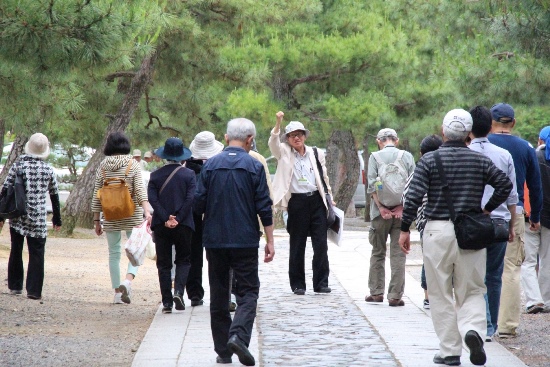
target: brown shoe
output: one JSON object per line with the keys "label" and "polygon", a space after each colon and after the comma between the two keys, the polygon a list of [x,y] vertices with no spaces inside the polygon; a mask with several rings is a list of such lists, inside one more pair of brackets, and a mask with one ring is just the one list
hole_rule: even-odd
{"label": "brown shoe", "polygon": [[404,301],[401,299],[389,299],[388,304],[389,302],[389,306],[395,307],[396,306],[404,306]]}
{"label": "brown shoe", "polygon": [[365,301],[368,302],[383,302],[383,294],[379,294],[381,295],[372,295],[366,296]]}

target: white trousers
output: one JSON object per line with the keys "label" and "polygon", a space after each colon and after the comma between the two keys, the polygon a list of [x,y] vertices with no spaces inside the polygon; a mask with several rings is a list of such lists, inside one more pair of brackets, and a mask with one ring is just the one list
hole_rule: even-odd
{"label": "white trousers", "polygon": [[[541,303],[544,303],[546,307],[550,307],[550,229],[543,227],[537,231],[531,231],[527,222],[525,230],[525,259],[521,267],[521,282],[526,298],[526,307]],[[536,271],[537,261],[539,265],[538,276]]]}
{"label": "white trousers", "polygon": [[423,238],[424,249],[423,253],[433,326],[440,341],[440,357],[455,356],[460,356],[462,352],[464,336],[470,330],[475,330],[484,341],[487,327],[486,320],[486,305],[484,297],[486,290],[484,282],[486,267],[486,250],[463,250],[459,248],[456,240],[453,223],[449,221],[428,221],[425,227]]}

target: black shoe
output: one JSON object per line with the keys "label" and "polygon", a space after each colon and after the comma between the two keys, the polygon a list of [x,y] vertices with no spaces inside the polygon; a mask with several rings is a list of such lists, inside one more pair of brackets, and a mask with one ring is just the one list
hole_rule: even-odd
{"label": "black shoe", "polygon": [[314,289],[314,292],[317,293],[331,293],[331,288],[329,287],[321,287],[317,289]]}
{"label": "black shoe", "polygon": [[434,364],[444,364],[450,366],[458,366],[461,364],[460,360],[460,356],[448,356],[443,358],[438,354],[436,354],[433,359]]}
{"label": "black shoe", "polygon": [[234,354],[237,354],[239,360],[243,365],[248,366],[255,366],[255,359],[249,351],[245,344],[239,339],[237,335],[232,335],[229,339],[227,346]]}
{"label": "black shoe", "polygon": [[172,313],[172,305],[168,304],[163,304],[162,313],[164,314],[168,313]]}
{"label": "black shoe", "polygon": [[173,300],[175,307],[176,310],[185,310],[185,306],[182,293],[178,292],[177,291],[173,297]]}
{"label": "black shoe", "polygon": [[465,338],[465,343],[470,350],[470,360],[472,364],[477,365],[484,365],[486,362],[486,354],[483,347],[483,341],[477,332],[473,330],[471,330],[466,333]]}
{"label": "black shoe", "polygon": [[28,299],[37,300],[41,300],[42,298],[43,297],[39,296],[28,294],[27,297]]}
{"label": "black shoe", "polygon": [[221,364],[228,364],[232,363],[232,361],[231,357],[223,357],[217,356],[216,359],[216,363]]}
{"label": "black shoe", "polygon": [[199,298],[192,298],[191,301],[191,305],[192,307],[199,306],[204,304],[204,300],[203,300]]}
{"label": "black shoe", "polygon": [[297,288],[293,290],[293,293],[297,295],[305,295],[305,289]]}

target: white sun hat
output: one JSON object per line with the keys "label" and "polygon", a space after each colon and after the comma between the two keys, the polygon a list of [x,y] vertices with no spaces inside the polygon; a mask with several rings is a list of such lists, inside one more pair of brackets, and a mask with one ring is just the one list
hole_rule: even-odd
{"label": "white sun hat", "polygon": [[202,131],[195,136],[189,147],[192,153],[193,158],[198,159],[208,159],[219,153],[224,149],[224,145],[220,142],[215,139],[215,135],[209,131]]}
{"label": "white sun hat", "polygon": [[44,134],[40,133],[34,133],[29,139],[24,148],[24,152],[29,156],[41,159],[45,159],[49,156],[50,152],[49,143],[48,138]]}

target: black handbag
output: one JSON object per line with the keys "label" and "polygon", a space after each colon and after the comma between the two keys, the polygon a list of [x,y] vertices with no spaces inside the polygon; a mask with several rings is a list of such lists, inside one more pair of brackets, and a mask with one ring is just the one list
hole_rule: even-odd
{"label": "black handbag", "polygon": [[492,244],[498,242],[503,242],[508,240],[508,223],[502,219],[492,219],[490,215],[486,214],[481,211],[477,212],[460,213],[456,214],[450,197],[449,188],[438,151],[435,151],[434,156],[442,184],[443,192],[451,215],[451,219],[454,225],[456,237],[458,245],[461,249],[472,250],[478,250],[483,249]]}
{"label": "black handbag", "polygon": [[322,167],[319,160],[318,155],[317,148],[313,146],[314,153],[316,160],[317,166],[319,173],[325,192],[325,196],[327,204],[327,229],[333,226],[337,220],[337,217],[334,211],[331,198],[326,184],[324,180]]}
{"label": "black handbag", "polygon": [[8,186],[6,190],[3,190],[4,195],[0,196],[0,218],[7,219],[13,219],[27,214],[26,209],[26,192],[22,172],[18,170],[15,177],[15,181],[13,185]]}

